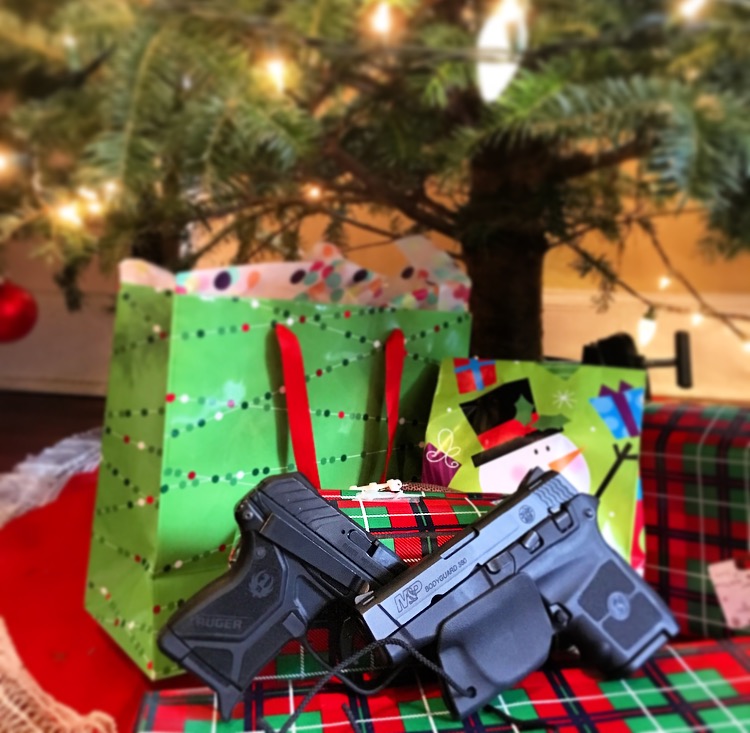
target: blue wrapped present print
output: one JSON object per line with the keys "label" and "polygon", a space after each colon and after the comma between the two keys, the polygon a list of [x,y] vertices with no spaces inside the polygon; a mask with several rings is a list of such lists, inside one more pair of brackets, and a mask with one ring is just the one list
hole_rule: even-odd
{"label": "blue wrapped present print", "polygon": [[622,380],[617,391],[605,386],[600,389],[599,396],[591,399],[590,402],[609,429],[616,440],[640,435],[640,425],[642,424],[645,392],[643,388],[635,388]]}

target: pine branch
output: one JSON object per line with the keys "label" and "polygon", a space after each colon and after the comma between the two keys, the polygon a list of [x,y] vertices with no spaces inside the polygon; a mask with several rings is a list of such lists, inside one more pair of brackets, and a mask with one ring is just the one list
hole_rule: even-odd
{"label": "pine branch", "polygon": [[[574,238],[559,241],[559,245],[566,247],[575,253],[591,269],[596,271],[614,288],[619,288],[643,304],[647,310],[661,311],[687,315],[691,315],[694,311],[687,307],[661,302],[650,298],[644,295],[622,278],[598,257],[584,247],[580,242],[580,238],[585,232],[577,232]],[[706,303],[707,308],[703,310],[704,315],[722,322],[737,336],[744,342],[749,336],[732,322],[738,320],[750,322],[750,314],[732,314],[721,312],[708,304],[700,295],[697,302]],[[693,287],[690,293],[695,296],[697,292]]]}
{"label": "pine branch", "polygon": [[65,54],[53,41],[53,36],[43,26],[36,24],[23,23],[14,13],[2,10],[0,14],[0,43],[3,56],[8,55],[11,49],[17,49],[40,57],[57,65],[65,64]]}
{"label": "pine branch", "polygon": [[644,140],[642,136],[639,136],[616,148],[611,149],[604,152],[591,154],[579,153],[563,158],[558,158],[553,167],[553,174],[546,180],[562,181],[584,176],[596,171],[620,165],[626,162],[643,158],[653,146]]}
{"label": "pine branch", "polygon": [[375,199],[382,201],[400,210],[415,221],[431,229],[451,237],[455,237],[455,228],[452,223],[434,213],[425,210],[420,204],[418,197],[408,195],[394,188],[369,170],[365,165],[345,151],[336,141],[331,141],[326,147],[329,155],[338,162],[340,166],[358,179],[367,189]]}
{"label": "pine branch", "polygon": [[[732,318],[713,307],[701,294],[685,275],[673,265],[658,236],[655,229],[649,222],[642,220],[638,222],[641,229],[647,236],[652,246],[658,255],[671,277],[679,281],[698,303],[702,314],[713,318],[725,324],[730,331],[743,340],[748,336],[734,324]],[[750,316],[746,316],[747,320],[750,320]]]}

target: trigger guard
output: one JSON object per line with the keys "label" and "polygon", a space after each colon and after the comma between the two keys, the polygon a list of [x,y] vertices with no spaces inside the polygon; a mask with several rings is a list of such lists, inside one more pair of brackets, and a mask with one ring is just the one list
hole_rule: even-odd
{"label": "trigger guard", "polygon": [[438,658],[446,674],[463,688],[475,691],[473,696],[463,695],[445,682],[445,696],[453,712],[460,718],[465,718],[484,706],[503,690],[510,688],[545,662],[549,654],[554,633],[545,605],[534,582],[523,572],[491,589],[445,620],[438,633]]}

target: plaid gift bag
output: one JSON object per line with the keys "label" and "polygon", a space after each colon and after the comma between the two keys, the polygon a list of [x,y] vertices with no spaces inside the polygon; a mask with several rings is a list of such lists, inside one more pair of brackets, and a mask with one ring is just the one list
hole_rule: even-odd
{"label": "plaid gift bag", "polygon": [[[750,546],[750,410],[738,407],[701,405],[685,403],[654,403],[646,408],[641,454],[647,545],[646,578],[670,607],[685,633],[707,637],[725,636],[741,626],[750,616],[726,618],[710,575],[721,561],[742,562]],[[746,585],[750,580],[750,571],[737,568],[736,572]]]}
{"label": "plaid gift bag", "polygon": [[[559,727],[559,732],[594,731],[605,733],[716,731],[750,731],[750,636],[730,641],[707,641],[666,647],[631,678],[603,681],[584,669],[551,664],[528,676],[520,685],[499,695],[494,706],[521,721],[543,720]],[[515,729],[488,708],[460,722],[453,719],[444,704],[438,683],[426,674],[409,672],[390,688],[370,698],[356,695],[339,684],[331,684],[314,699],[291,728],[298,733],[337,730],[358,733],[425,733],[470,731],[507,732]],[[313,682],[269,677],[257,679],[228,722],[220,722],[213,693],[205,688],[153,692],[145,695],[136,728],[137,733],[236,733],[258,730],[261,716],[277,730],[300,704]]]}

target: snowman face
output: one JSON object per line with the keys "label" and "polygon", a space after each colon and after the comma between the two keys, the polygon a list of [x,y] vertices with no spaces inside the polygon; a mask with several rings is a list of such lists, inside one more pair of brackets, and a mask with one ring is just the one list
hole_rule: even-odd
{"label": "snowman face", "polygon": [[554,470],[561,474],[580,492],[588,493],[590,489],[590,473],[584,457],[568,437],[560,432],[534,442],[479,466],[479,481],[482,491],[507,494],[514,493],[525,476],[533,468],[538,467],[544,470]]}

